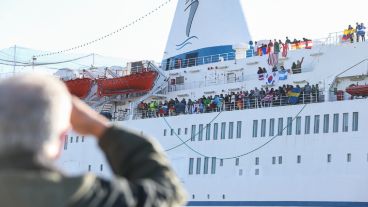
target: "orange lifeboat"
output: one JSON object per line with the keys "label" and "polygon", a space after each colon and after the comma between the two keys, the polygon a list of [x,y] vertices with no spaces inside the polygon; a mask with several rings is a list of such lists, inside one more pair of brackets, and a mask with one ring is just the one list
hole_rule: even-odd
{"label": "orange lifeboat", "polygon": [[82,79],[77,79],[73,80],[65,81],[65,83],[71,94],[72,94],[80,98],[85,98],[88,94],[92,86],[93,80],[92,80],[88,78],[80,78]]}
{"label": "orange lifeboat", "polygon": [[139,93],[146,92],[150,91],[153,86],[155,80],[157,76],[157,72],[153,71],[143,71],[145,72],[136,73],[126,76],[116,78],[106,79],[97,79],[98,89],[98,96],[110,96],[123,94],[134,93]]}
{"label": "orange lifeboat", "polygon": [[348,87],[345,91],[351,95],[356,96],[368,96],[368,85],[360,85],[356,86],[355,85]]}

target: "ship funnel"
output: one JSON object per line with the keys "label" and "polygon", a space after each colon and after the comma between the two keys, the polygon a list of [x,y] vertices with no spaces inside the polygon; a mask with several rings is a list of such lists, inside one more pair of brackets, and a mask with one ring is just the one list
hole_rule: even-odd
{"label": "ship funnel", "polygon": [[179,0],[164,54],[163,61],[163,69],[174,69],[169,67],[175,61],[226,53],[235,52],[232,47],[241,43],[247,43],[251,40],[243,10],[243,6],[240,0]]}

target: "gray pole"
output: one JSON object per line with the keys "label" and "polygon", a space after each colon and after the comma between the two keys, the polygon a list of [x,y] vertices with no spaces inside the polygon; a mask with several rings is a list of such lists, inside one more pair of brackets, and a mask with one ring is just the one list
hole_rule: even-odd
{"label": "gray pole", "polygon": [[14,63],[13,68],[13,77],[15,75],[16,67],[16,45],[14,45],[13,59]]}

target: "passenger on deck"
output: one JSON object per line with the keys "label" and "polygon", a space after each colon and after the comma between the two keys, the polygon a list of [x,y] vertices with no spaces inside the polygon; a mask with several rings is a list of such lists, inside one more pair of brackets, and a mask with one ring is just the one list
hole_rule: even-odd
{"label": "passenger on deck", "polygon": [[273,47],[274,45],[271,39],[268,44],[267,50],[267,54],[269,54],[273,52]]}
{"label": "passenger on deck", "polygon": [[302,64],[304,60],[304,56],[301,60],[302,61],[298,60],[297,59],[297,63],[293,62],[292,66],[292,70],[293,74],[296,74],[301,73]]}
{"label": "passenger on deck", "polygon": [[359,32],[361,29],[361,27],[359,23],[357,21],[355,30],[356,36],[356,42],[359,42],[359,36],[360,36]]}
{"label": "passenger on deck", "polygon": [[281,43],[277,42],[276,38],[274,41],[274,52],[275,54],[279,54],[280,52],[280,44]]}

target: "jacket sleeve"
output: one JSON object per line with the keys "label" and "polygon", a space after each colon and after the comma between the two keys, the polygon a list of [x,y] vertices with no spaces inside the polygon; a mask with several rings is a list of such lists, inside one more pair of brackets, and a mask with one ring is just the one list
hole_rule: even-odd
{"label": "jacket sleeve", "polygon": [[105,206],[103,207],[138,206],[162,207],[169,206],[180,206],[184,205],[185,199],[185,194],[177,177],[169,165],[168,161],[156,144],[151,141],[146,137],[141,136],[134,132],[124,128],[110,127],[99,141],[99,145],[105,154],[116,177],[111,182],[100,178],[95,178],[88,190],[76,199],[71,206]]}

